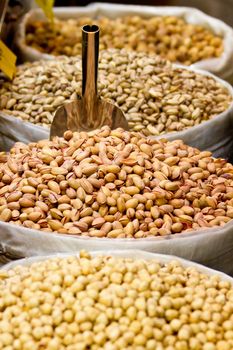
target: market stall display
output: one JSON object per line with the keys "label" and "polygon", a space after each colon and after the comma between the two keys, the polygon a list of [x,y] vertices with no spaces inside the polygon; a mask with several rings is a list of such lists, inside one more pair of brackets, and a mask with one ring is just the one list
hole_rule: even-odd
{"label": "market stall display", "polygon": [[[134,131],[140,131],[147,135],[161,135],[167,132],[179,131],[213,118],[228,109],[232,101],[232,97],[227,87],[222,84],[211,76],[199,74],[194,71],[176,67],[157,56],[150,57],[143,54],[131,53],[124,50],[111,50],[100,53],[99,72],[99,91],[103,99],[109,99],[119,105],[124,112],[128,120],[130,129]],[[76,98],[81,94],[81,61],[80,57],[71,58],[61,57],[53,61],[41,61],[22,65],[18,67],[16,75],[12,82],[6,80],[2,82],[0,90],[1,98],[0,107],[2,111],[38,125],[50,126],[55,111],[61,104]]]}
{"label": "market stall display", "polygon": [[[77,18],[75,10],[65,11],[61,9],[52,32],[49,24],[43,20],[39,11],[30,12],[21,24],[17,43],[23,57],[32,60],[41,56],[46,60],[20,65],[12,82],[0,76],[0,266],[12,260],[28,257],[8,264],[0,269],[0,349],[9,350],[124,350],[233,350],[233,279],[222,272],[233,276],[233,166],[227,159],[232,151],[233,103],[233,91],[230,85],[211,74],[194,68],[201,66],[233,81],[233,69],[230,63],[233,55],[233,31],[223,24],[193,9],[155,8],[156,14],[146,7],[93,4],[81,10]],[[107,125],[90,133],[66,131],[63,136],[48,140],[50,129],[56,109],[81,95],[82,64],[80,56],[79,26],[92,22],[95,16],[102,29],[102,45],[101,50],[99,66],[99,95],[114,103],[123,110],[128,121],[130,132],[119,128],[112,131]],[[190,67],[170,63],[167,59],[174,62],[178,61]],[[213,270],[193,262],[198,262],[221,271]],[[150,55],[156,51],[160,56]]]}
{"label": "market stall display", "polygon": [[[12,81],[0,74],[0,266],[14,260],[0,270],[0,349],[9,350],[88,350],[233,350],[233,280],[222,271],[233,277],[233,166],[229,160],[233,150],[233,87],[227,82],[233,82],[233,30],[223,23],[192,8],[133,6],[95,3],[85,7],[55,9],[54,27],[48,23],[40,10],[32,10],[23,19],[15,36],[20,62],[29,61],[19,65]],[[49,133],[56,109],[79,98],[82,92],[81,25],[94,23],[100,26],[101,34],[98,80],[98,95],[119,107],[124,113],[129,126],[112,130],[109,126],[88,128],[86,121],[81,133],[67,123],[63,137],[51,137],[63,133]],[[83,53],[83,65],[89,75],[88,63]],[[213,271],[194,262],[210,267]],[[93,60],[90,66],[97,67]]]}
{"label": "market stall display", "polygon": [[144,253],[130,250],[126,254],[110,252],[99,254],[90,254],[82,250],[79,256],[55,256],[23,260],[0,271],[1,318],[0,325],[0,341],[7,347],[18,347],[23,344],[24,349],[44,347],[48,349],[83,349],[87,348],[104,349],[178,349],[229,350],[233,347],[232,330],[233,286],[232,279],[220,273],[175,257]]}
{"label": "market stall display", "polygon": [[[78,38],[76,22],[82,23],[84,16],[86,21],[90,18],[100,22],[104,35],[102,48],[111,47],[120,48],[125,46],[129,49],[158,53],[172,61],[192,65],[197,68],[201,68],[214,73],[225,80],[232,81],[233,77],[233,69],[231,63],[233,55],[233,32],[231,28],[222,22],[205,14],[197,9],[184,7],[156,7],[101,3],[95,3],[85,7],[63,8],[55,8],[54,13],[59,22],[59,31],[63,31],[61,36],[55,24],[56,40],[50,30],[45,31],[40,24],[36,32],[37,39],[33,34],[27,34],[27,29],[39,22],[46,21],[41,11],[33,10],[26,15],[20,26],[16,39],[22,58],[26,60],[51,59],[52,55],[38,51],[52,51],[56,54],[63,53],[67,55],[80,53],[81,44]],[[35,43],[36,49],[27,45],[26,40]],[[62,21],[69,21],[67,27],[63,28]],[[77,41],[76,45],[69,45],[69,40]],[[62,38],[72,36],[72,39],[65,40]],[[38,45],[40,38],[43,42]]]}
{"label": "market stall display", "polygon": [[[100,52],[98,85],[100,96],[105,99],[117,104],[125,114],[131,130],[141,132],[145,135],[154,135],[174,139],[181,138],[192,146],[213,151],[215,155],[227,157],[232,145],[231,137],[232,117],[232,101],[233,91],[231,86],[208,73],[173,65],[158,56],[144,56],[146,54],[113,49]],[[37,126],[50,127],[55,111],[59,106],[76,98],[81,94],[81,57],[67,57],[63,56],[51,61],[42,61],[24,64],[18,67],[15,79],[11,82],[2,80],[0,87],[1,100],[0,105],[0,116],[6,126],[9,122],[14,124],[11,115],[36,125],[33,133],[31,125],[23,124],[18,134],[9,127],[6,131],[4,125],[2,131],[5,148],[2,143],[2,149],[9,149],[13,144],[12,140],[21,142],[22,130],[25,135],[23,142],[36,141],[45,137],[46,131]],[[9,116],[6,121],[4,114]]]}
{"label": "market stall display", "polygon": [[181,141],[150,140],[137,133],[130,133],[121,129],[111,130],[106,126],[90,135],[84,132],[76,133],[66,131],[63,138],[55,138],[51,141],[45,140],[27,145],[20,143],[16,144],[0,165],[0,205],[0,221],[11,222],[31,228],[62,233],[82,235],[93,237],[124,238],[141,238],[149,236],[162,236],[207,227],[221,226],[233,219],[233,166],[222,159],[211,158],[211,152],[198,150],[187,146]]}
{"label": "market stall display", "polygon": [[201,152],[178,141],[155,140],[144,137],[140,133],[124,131],[120,129],[111,131],[107,126],[91,134],[66,132],[63,138],[56,138],[52,141],[44,140],[28,145],[17,143],[8,155],[2,155],[0,167],[1,174],[0,207],[1,249],[13,257],[36,255],[43,253],[74,251],[83,247],[98,249],[109,246],[120,249],[132,247],[154,252],[165,252],[205,263],[212,267],[222,266],[222,271],[232,272],[231,256],[233,248],[232,235],[232,198],[233,194],[232,177],[233,166],[222,159],[211,158],[211,152],[205,151]]}

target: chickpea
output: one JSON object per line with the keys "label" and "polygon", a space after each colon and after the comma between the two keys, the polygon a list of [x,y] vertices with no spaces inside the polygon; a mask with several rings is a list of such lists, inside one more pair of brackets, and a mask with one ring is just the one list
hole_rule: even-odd
{"label": "chickpea", "polygon": [[[49,350],[72,350],[89,348],[93,350],[123,350],[231,350],[233,345],[232,286],[218,278],[205,275],[192,268],[185,268],[173,261],[166,264],[150,261],[110,257],[93,258],[83,250],[78,257],[53,258],[24,267],[6,271],[4,278],[0,280],[0,296],[3,302],[0,308],[0,349],[12,350],[31,349],[39,350],[42,346]],[[147,287],[139,289],[140,284],[146,282]],[[159,284],[159,288],[155,288],[156,280]],[[13,287],[17,278],[17,288]],[[53,287],[59,287],[55,293]]]}

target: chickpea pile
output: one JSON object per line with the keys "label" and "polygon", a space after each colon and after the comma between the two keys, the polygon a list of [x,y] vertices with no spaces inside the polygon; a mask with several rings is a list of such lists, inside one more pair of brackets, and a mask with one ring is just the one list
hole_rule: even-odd
{"label": "chickpea pile", "polygon": [[100,45],[100,49],[116,48],[121,49],[123,48],[136,51],[157,54],[173,62],[178,62],[186,65],[190,65],[198,61],[219,56],[223,53],[223,39],[202,26],[188,23],[186,23],[184,19],[173,16],[156,16],[149,18],[143,18],[139,16],[127,16],[111,19],[104,17],[92,19],[88,17],[64,20],[56,19],[53,28],[49,22],[39,21],[35,21],[27,24],[26,31],[26,44],[44,53],[48,53],[54,55],[62,55],[73,56],[81,54],[81,32],[80,27],[86,24],[96,24],[101,28]]}
{"label": "chickpea pile", "polygon": [[226,225],[233,217],[233,166],[224,160],[211,157],[211,152],[199,150],[186,145],[180,140],[169,142],[163,139],[157,140],[147,138],[139,133],[125,131],[121,129],[111,130],[107,126],[90,134],[66,131],[63,138],[54,138],[53,141],[45,140],[30,144],[16,143],[0,164],[0,220],[29,228],[46,231],[92,237],[125,238],[137,238],[161,236],[187,231]]}
{"label": "chickpea pile", "polygon": [[19,266],[9,271],[0,271],[0,349],[9,350],[17,349],[36,350],[136,350],[233,350],[233,289],[230,282],[221,280],[219,276],[207,276],[193,267],[184,267],[178,262],[173,260],[166,264],[153,260],[148,260],[103,256],[91,257],[86,251],[80,251],[80,257],[53,258],[32,264],[28,267]]}

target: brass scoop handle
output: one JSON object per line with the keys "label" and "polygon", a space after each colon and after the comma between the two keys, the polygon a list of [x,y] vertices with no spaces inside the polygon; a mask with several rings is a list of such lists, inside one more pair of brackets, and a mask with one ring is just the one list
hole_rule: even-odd
{"label": "brass scoop handle", "polygon": [[86,109],[86,113],[83,113],[83,116],[88,116],[88,120],[83,120],[84,124],[86,123],[90,128],[94,128],[95,123],[96,111],[96,105],[98,97],[97,78],[98,80],[98,68],[99,46],[99,27],[96,25],[84,25],[82,28],[82,96],[84,101],[84,105]]}
{"label": "brass scoop handle", "polygon": [[55,136],[62,136],[66,130],[77,131],[90,131],[101,128],[102,126],[107,125],[113,129],[120,127],[127,130],[128,128],[128,123],[121,109],[114,104],[106,100],[102,100],[98,95],[97,83],[98,69],[99,41],[99,27],[95,25],[85,25],[82,29],[82,97],[73,101],[65,103],[56,110],[50,131],[50,140]]}

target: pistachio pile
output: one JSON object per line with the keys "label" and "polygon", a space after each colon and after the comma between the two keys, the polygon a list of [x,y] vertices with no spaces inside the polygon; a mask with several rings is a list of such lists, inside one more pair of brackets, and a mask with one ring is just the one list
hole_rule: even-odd
{"label": "pistachio pile", "polygon": [[173,62],[178,62],[186,65],[190,65],[198,61],[210,58],[219,57],[223,52],[223,38],[214,34],[208,29],[198,25],[186,23],[184,19],[172,16],[156,16],[149,18],[142,18],[138,16],[128,16],[111,19],[104,17],[97,19],[93,19],[86,17],[64,20],[56,19],[53,28],[49,22],[39,21],[34,21],[26,26],[26,44],[44,53],[55,55],[64,55],[73,56],[81,54],[81,32],[80,27],[86,24],[96,24],[101,28],[100,45],[100,49],[116,48],[121,49],[123,48],[151,54],[157,54]]}
{"label": "pistachio pile", "polygon": [[104,256],[91,257],[87,252],[81,252],[80,257],[52,258],[27,266],[18,266],[11,270],[0,272],[0,349],[51,350],[123,350],[233,350],[233,287],[229,281],[222,280],[218,275],[209,276],[199,271],[194,266],[184,267],[175,259],[165,264],[155,260],[149,260]]}
{"label": "pistachio pile", "polygon": [[[102,51],[100,55],[99,72],[99,94],[105,99],[117,104],[122,110],[128,120],[130,129],[134,131],[141,131],[145,135],[158,135],[168,132],[179,131],[198,124],[212,118],[226,110],[232,101],[232,97],[228,89],[211,77],[201,75],[189,70],[178,68],[174,68],[171,64],[157,56],[146,57],[143,53],[130,52],[112,49],[107,51]],[[0,78],[0,109],[7,113],[36,124],[48,127],[52,122],[54,113],[60,105],[73,99],[77,98],[77,94],[81,94],[81,62],[79,57],[60,57],[53,61],[44,61],[25,64],[17,68],[16,76],[12,82]]]}
{"label": "pistachio pile", "polygon": [[186,145],[180,140],[169,142],[163,139],[159,141],[143,137],[140,133],[125,131],[121,129],[111,130],[106,126],[90,135],[84,132],[76,133],[66,131],[63,138],[56,137],[53,141],[44,140],[27,145],[17,142],[8,156],[4,156],[0,165],[0,220],[44,231],[92,237],[125,238],[137,238],[161,236],[224,225],[233,218],[233,166],[222,159],[214,159],[208,151],[202,152]]}

